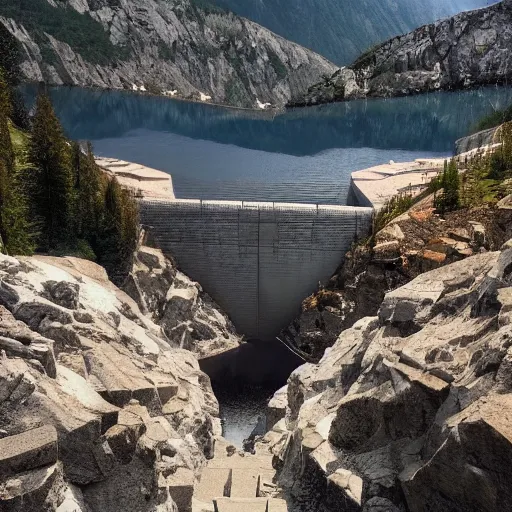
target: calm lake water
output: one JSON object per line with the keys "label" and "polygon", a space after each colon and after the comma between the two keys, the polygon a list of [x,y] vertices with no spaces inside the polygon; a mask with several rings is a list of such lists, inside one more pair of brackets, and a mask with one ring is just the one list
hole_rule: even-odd
{"label": "calm lake water", "polygon": [[[452,153],[455,139],[465,135],[480,118],[493,110],[512,104],[512,89],[491,87],[473,91],[442,93],[395,99],[359,101],[292,110],[276,115],[270,113],[233,110],[207,105],[139,95],[126,92],[88,90],[77,88],[52,88],[50,92],[57,112],[69,137],[92,141],[97,154],[137,162],[172,174],[177,197],[184,198],[255,200],[321,203],[345,203],[351,172],[391,160],[405,161],[421,157],[448,155]],[[35,87],[26,87],[24,91],[29,99],[34,97]]]}

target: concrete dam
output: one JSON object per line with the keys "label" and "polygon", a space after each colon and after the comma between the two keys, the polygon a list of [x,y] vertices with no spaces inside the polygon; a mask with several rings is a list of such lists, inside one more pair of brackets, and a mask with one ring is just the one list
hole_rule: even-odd
{"label": "concrete dam", "polygon": [[141,204],[141,220],[150,230],[159,247],[176,258],[180,268],[205,289],[230,316],[238,330],[249,339],[271,340],[297,316],[302,300],[330,278],[342,261],[344,255],[357,238],[368,234],[372,221],[373,209],[360,207],[250,202],[183,200],[158,200],[142,199]]}

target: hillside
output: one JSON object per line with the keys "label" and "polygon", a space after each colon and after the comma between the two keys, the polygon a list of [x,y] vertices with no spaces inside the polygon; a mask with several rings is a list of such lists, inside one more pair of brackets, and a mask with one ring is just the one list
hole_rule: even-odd
{"label": "hillside", "polygon": [[348,0],[265,0],[259,1],[237,0],[212,0],[216,5],[227,8],[260,24],[285,37],[317,52],[340,65],[347,65],[370,46],[444,17],[451,16],[461,11],[487,6],[495,0],[367,0],[360,1]]}
{"label": "hillside", "polygon": [[23,54],[21,68],[23,77],[30,81],[44,81],[50,84],[150,91],[156,93],[167,93],[179,97],[253,108],[260,102],[281,105],[319,79],[322,74],[331,74],[337,68],[322,57],[282,38],[252,22],[195,0],[176,0],[169,2],[158,0],[124,0],[117,2],[109,0],[62,0],[51,2],[44,0],[23,0],[0,4],[0,20],[19,41]]}
{"label": "hillside", "polygon": [[364,53],[351,66],[335,72],[331,77],[309,88],[306,94],[292,103],[299,105],[307,105],[369,97],[391,97],[432,91],[468,88],[487,84],[506,83],[512,75],[510,52],[512,45],[512,2],[507,0],[486,8],[461,13],[451,18],[421,27],[405,35],[393,38]]}

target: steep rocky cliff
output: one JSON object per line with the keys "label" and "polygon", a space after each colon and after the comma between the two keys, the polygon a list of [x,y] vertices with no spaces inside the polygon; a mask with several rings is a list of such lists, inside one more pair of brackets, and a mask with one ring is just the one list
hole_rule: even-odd
{"label": "steep rocky cliff", "polygon": [[265,438],[263,443],[275,453],[275,466],[280,468],[280,481],[294,496],[297,511],[424,512],[428,510],[460,512],[498,511],[512,501],[512,482],[510,468],[512,457],[511,313],[512,309],[512,243],[508,242],[501,251],[481,253],[447,266],[424,273],[409,283],[386,294],[376,315],[363,318],[341,334],[332,348],[327,351],[319,364],[307,364],[294,371],[288,382],[286,415]]}
{"label": "steep rocky cliff", "polygon": [[422,273],[466,258],[481,251],[499,249],[504,241],[512,236],[512,214],[506,199],[491,208],[487,206],[448,213],[442,219],[433,209],[433,196],[429,196],[402,215],[392,221],[376,235],[373,244],[363,243],[354,247],[345,257],[345,261],[326,286],[303,302],[301,314],[285,331],[284,336],[315,362],[323,356],[325,349],[333,345],[342,331],[348,328],[363,317],[376,314],[386,293],[410,281]]}
{"label": "steep rocky cliff", "polygon": [[468,9],[472,9],[489,5],[497,0],[365,0],[353,1],[321,0],[272,0],[256,1],[234,0],[210,0],[215,4],[229,9],[256,22],[289,39],[314,50],[340,65],[347,65],[371,46],[397,35],[406,33],[420,26]]}
{"label": "steep rocky cliff", "polygon": [[[75,258],[35,257],[17,259],[0,255],[0,510],[11,512],[102,512],[125,512],[129,510],[160,512],[190,511],[195,479],[208,458],[212,456],[215,435],[220,435],[219,409],[207,376],[200,371],[196,356],[179,345],[204,353],[208,346],[219,351],[221,342],[211,340],[218,334],[229,349],[240,341],[230,330],[226,319],[197,287],[183,276],[158,251],[142,248],[132,275],[130,291],[144,308],[145,315],[128,295],[109,282],[104,269],[93,263]],[[172,336],[172,329],[179,329],[182,334],[179,340]],[[189,340],[187,336],[197,339],[197,347]]]}
{"label": "steep rocky cliff", "polygon": [[478,10],[461,13],[451,18],[424,26],[408,34],[394,38],[365,53],[350,66],[337,71],[328,79],[311,87],[305,95],[293,101],[294,105],[307,105],[369,97],[389,97],[440,90],[467,88],[485,84],[506,83],[512,76],[512,61],[510,55],[512,44],[512,1],[506,0],[498,4]]}
{"label": "steep rocky cliff", "polygon": [[50,0],[25,0],[19,3],[0,5],[0,20],[20,43],[23,55],[21,70],[26,80],[91,87],[144,90],[204,101],[211,101],[236,106],[253,107],[266,103],[281,105],[317,81],[322,74],[330,74],[337,68],[321,56],[280,37],[252,22],[195,0]]}
{"label": "steep rocky cliff", "polygon": [[173,346],[193,351],[198,357],[210,357],[222,352],[236,348],[240,345],[241,340],[228,316],[222,312],[209,295],[205,293],[200,285],[178,270],[175,264],[164,256],[160,250],[142,246],[137,253],[132,271],[123,286],[123,290],[134,299],[142,312],[161,327],[167,342]]}

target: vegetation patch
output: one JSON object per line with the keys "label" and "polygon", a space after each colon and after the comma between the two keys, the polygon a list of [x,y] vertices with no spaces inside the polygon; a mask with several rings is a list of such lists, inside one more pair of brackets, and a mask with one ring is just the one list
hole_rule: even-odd
{"label": "vegetation patch", "polygon": [[288,71],[286,67],[279,57],[272,49],[268,49],[267,53],[269,57],[270,63],[274,70],[279,80],[286,78],[288,74]]}
{"label": "vegetation patch", "polygon": [[0,2],[0,15],[11,18],[22,24],[39,41],[46,40],[45,32],[58,40],[66,43],[86,60],[94,64],[107,64],[114,60],[121,60],[127,58],[130,52],[128,48],[114,45],[110,40],[102,25],[91,17],[89,13],[81,14],[72,8],[68,7],[52,7],[47,0],[17,0],[13,2]]}
{"label": "vegetation patch", "polygon": [[222,6],[218,6],[211,3],[206,0],[191,0],[192,6],[203,11],[207,14],[226,14],[230,12],[229,9]]}
{"label": "vegetation patch", "polygon": [[36,251],[54,255],[72,255],[93,260],[104,266],[112,279],[120,284],[130,270],[138,236],[138,205],[131,193],[121,188],[116,179],[108,176],[96,165],[91,145],[84,148],[66,138],[48,96],[43,93],[38,96],[34,117],[27,125],[27,129],[22,129],[13,122],[15,89],[4,77],[11,75],[0,67],[0,252],[14,255],[29,255]]}
{"label": "vegetation patch", "polygon": [[373,232],[375,234],[385,227],[389,222],[406,212],[414,203],[413,197],[409,194],[398,194],[387,201],[383,208],[380,209],[376,215],[374,221]]}
{"label": "vegetation patch", "polygon": [[493,128],[505,123],[512,121],[512,105],[507,108],[503,110],[496,110],[490,114],[479,121],[470,132],[474,133]]}

